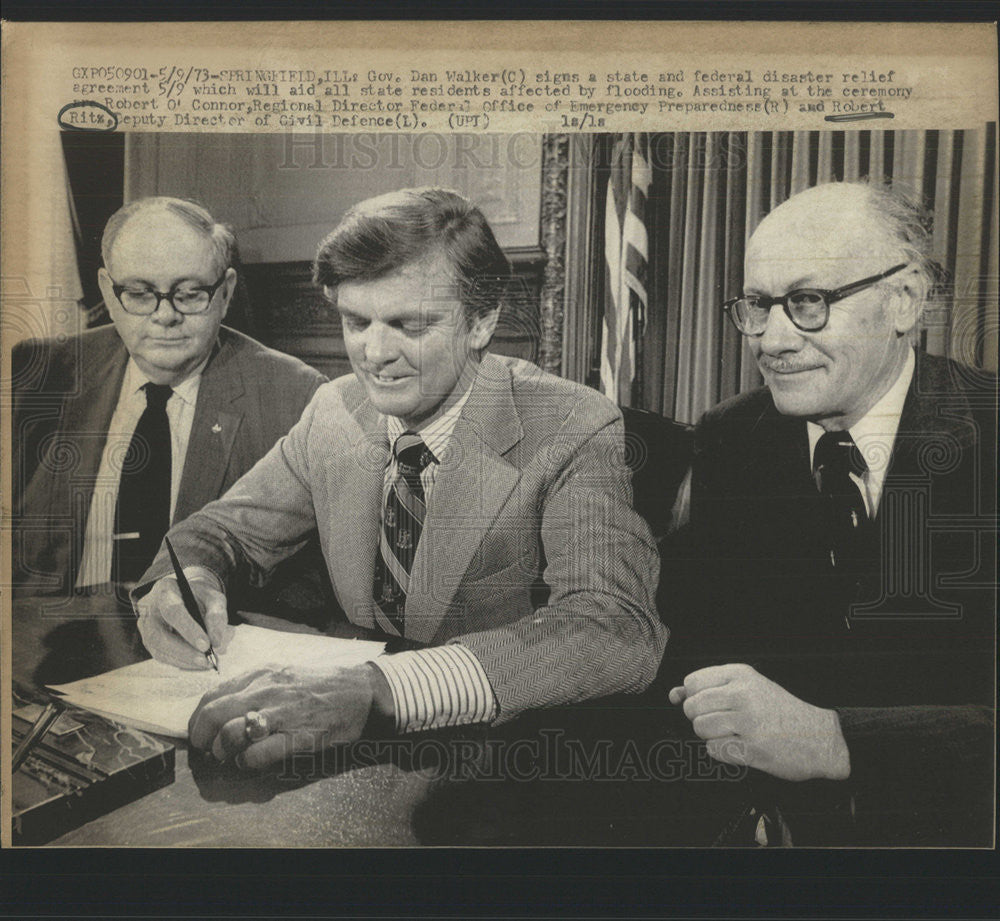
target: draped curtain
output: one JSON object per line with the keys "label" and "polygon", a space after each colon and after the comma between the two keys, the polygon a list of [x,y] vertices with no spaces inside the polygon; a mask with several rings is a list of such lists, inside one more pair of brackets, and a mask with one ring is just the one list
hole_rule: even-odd
{"label": "draped curtain", "polygon": [[[975,130],[947,131],[700,132],[648,134],[652,179],[647,220],[650,240],[649,307],[642,351],[641,405],[682,422],[694,423],[711,405],[761,383],[757,369],[743,343],[719,309],[723,300],[741,291],[745,243],[764,215],[795,193],[822,182],[865,178],[890,181],[922,199],[934,216],[933,255],[947,274],[940,294],[925,310],[920,337],[926,350],[996,371],[998,326],[997,209],[995,182],[995,125]],[[592,232],[600,234],[599,213]]]}
{"label": "draped curtain", "polygon": [[24,339],[75,335],[86,327],[80,309],[83,296],[77,254],[79,230],[59,133],[47,131],[32,139],[32,156],[23,169],[20,180],[5,186],[11,213],[31,215],[32,219],[22,226],[10,228],[5,240],[6,245],[2,288],[4,345],[10,347]]}

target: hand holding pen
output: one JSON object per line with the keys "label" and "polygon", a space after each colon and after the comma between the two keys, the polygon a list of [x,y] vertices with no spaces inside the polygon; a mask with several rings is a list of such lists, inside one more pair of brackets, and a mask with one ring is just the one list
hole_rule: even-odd
{"label": "hand holding pen", "polygon": [[217,578],[207,569],[188,566],[185,573],[168,538],[167,546],[174,569],[174,576],[160,579],[136,605],[139,617],[138,626],[143,643],[155,659],[186,669],[218,668],[216,653],[224,646],[228,619],[226,597]]}

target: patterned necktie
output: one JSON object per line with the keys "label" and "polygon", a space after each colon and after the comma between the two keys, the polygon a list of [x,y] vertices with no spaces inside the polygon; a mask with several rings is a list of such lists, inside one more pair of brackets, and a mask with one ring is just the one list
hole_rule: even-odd
{"label": "patterned necktie", "polygon": [[861,477],[868,468],[849,431],[827,431],[816,444],[814,456],[814,475],[818,489],[828,502],[828,533],[830,540],[830,561],[832,566],[840,567],[857,558],[862,548],[864,535],[868,528],[869,520],[864,500],[860,490],[850,474]]}
{"label": "patterned necktie", "polygon": [[113,547],[112,580],[116,582],[135,582],[150,564],[170,524],[171,474],[171,436],[166,404],[173,392],[169,386],[147,383],[144,387],[147,405],[139,420],[123,461],[116,507]]}
{"label": "patterned necktie", "polygon": [[380,552],[377,556],[373,592],[375,602],[401,636],[404,631],[404,612],[411,571],[426,514],[425,495],[420,474],[435,458],[419,436],[408,432],[399,436],[394,447],[397,470],[389,489],[383,510],[380,540]]}

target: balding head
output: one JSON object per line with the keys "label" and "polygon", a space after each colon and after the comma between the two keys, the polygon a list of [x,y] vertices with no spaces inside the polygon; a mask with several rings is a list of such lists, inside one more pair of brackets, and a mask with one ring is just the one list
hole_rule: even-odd
{"label": "balding head", "polygon": [[[929,222],[924,211],[899,191],[867,183],[829,183],[816,186],[793,196],[766,216],[758,226],[747,248],[747,265],[752,261],[786,259],[790,261],[816,260],[816,270],[827,273],[830,279],[868,277],[891,265],[907,263],[912,270],[901,280],[921,305],[925,303],[936,280],[936,272],[928,251],[930,243]],[[869,265],[873,267],[871,272],[858,271]],[[837,287],[832,280],[825,287]]]}
{"label": "balding head", "polygon": [[763,334],[747,338],[780,412],[814,420],[829,428],[848,428],[867,413],[898,377],[910,347],[909,337],[928,294],[931,276],[926,251],[926,234],[914,209],[898,196],[864,184],[835,183],[818,186],[795,195],[765,217],[747,244],[744,293],[778,297],[800,288],[834,290],[906,263],[906,267],[887,279],[831,304],[827,326],[808,333],[796,328],[780,305],[773,306]]}
{"label": "balding head", "polygon": [[115,241],[128,224],[134,221],[153,224],[160,219],[174,220],[183,223],[207,240],[214,255],[215,266],[219,274],[232,265],[235,248],[235,236],[228,226],[215,220],[207,210],[195,202],[166,196],[156,196],[138,199],[125,205],[112,215],[104,229],[101,245],[101,252],[104,265],[108,266],[112,256]]}

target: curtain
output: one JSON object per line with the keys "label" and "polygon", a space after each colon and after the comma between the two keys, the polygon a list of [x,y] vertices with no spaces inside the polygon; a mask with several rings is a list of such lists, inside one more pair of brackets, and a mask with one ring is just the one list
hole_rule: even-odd
{"label": "curtain", "polygon": [[919,337],[926,350],[996,371],[997,363],[998,308],[997,225],[995,124],[974,130],[950,131],[697,132],[647,135],[652,179],[647,217],[650,240],[649,303],[645,333],[641,343],[643,375],[639,405],[688,424],[719,401],[761,384],[760,376],[740,336],[722,314],[720,303],[741,291],[745,243],[764,215],[795,193],[822,182],[867,178],[890,181],[922,199],[934,216],[933,256],[947,274],[941,293],[926,309]]}
{"label": "curtain", "polygon": [[33,216],[25,226],[10,228],[5,240],[5,268],[11,268],[3,280],[4,332],[5,346],[9,347],[24,339],[75,335],[85,328],[84,316],[80,309],[83,295],[77,259],[77,241],[79,234],[59,132],[41,131],[31,139],[32,155],[24,171],[23,183],[10,183],[11,212]]}

